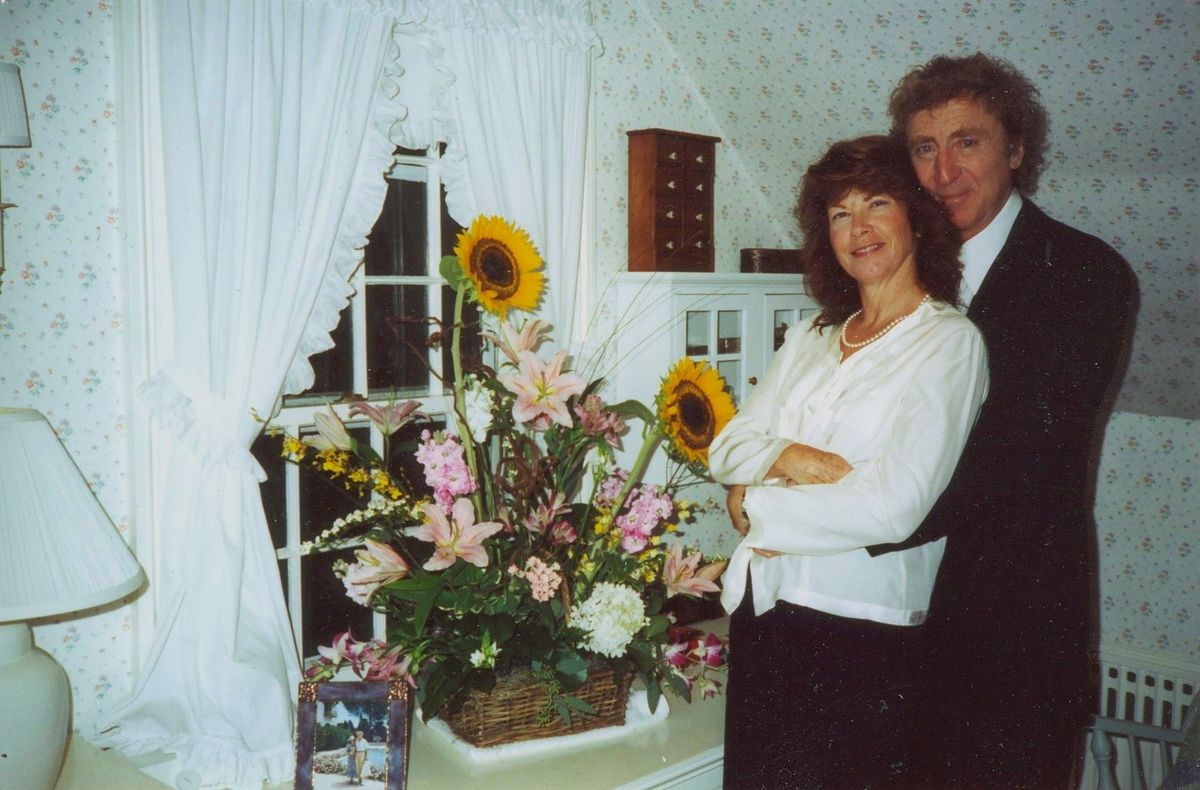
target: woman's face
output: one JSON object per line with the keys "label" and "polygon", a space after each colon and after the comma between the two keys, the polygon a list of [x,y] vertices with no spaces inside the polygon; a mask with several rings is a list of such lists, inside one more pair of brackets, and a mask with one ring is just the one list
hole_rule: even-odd
{"label": "woman's face", "polygon": [[840,265],[861,286],[883,284],[898,278],[916,278],[915,243],[905,204],[885,194],[870,195],[856,188],[827,207],[831,245]]}

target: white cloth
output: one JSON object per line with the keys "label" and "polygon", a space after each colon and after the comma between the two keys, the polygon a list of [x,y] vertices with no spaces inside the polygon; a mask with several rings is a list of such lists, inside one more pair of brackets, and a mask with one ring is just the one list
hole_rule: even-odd
{"label": "white cloth", "polygon": [[392,99],[388,54],[393,17],[378,4],[277,0],[165,0],[142,3],[142,33],[148,43],[141,68],[148,141],[141,157],[151,182],[149,203],[165,215],[165,225],[151,216],[152,231],[166,238],[163,257],[146,264],[167,295],[148,320],[147,332],[164,358],[161,371],[138,389],[156,419],[153,441],[165,464],[151,584],[156,614],[152,644],[131,696],[103,713],[101,742],[132,755],[160,750],[177,755],[177,775],[206,784],[245,787],[282,784],[292,778],[294,702],[300,667],[258,489],[259,469],[248,449],[262,427],[255,415],[269,415],[286,382],[293,390],[313,380],[306,356],[324,345],[350,290],[346,281],[383,202],[385,171],[394,147],[385,132],[402,110]]}
{"label": "white cloth", "polygon": [[392,132],[404,147],[423,148],[440,141],[448,143],[442,162],[448,212],[464,227],[478,214],[499,214],[525,228],[544,260],[548,289],[537,315],[554,325],[554,342],[571,349],[579,331],[577,306],[588,218],[585,208],[592,50],[600,42],[591,26],[588,0],[430,0],[411,5],[396,31],[403,74],[398,85],[408,111]]}
{"label": "white cloth", "polygon": [[987,274],[1006,241],[1022,205],[1022,200],[1017,190],[1012,189],[1002,209],[984,229],[967,241],[962,245],[963,276],[960,288],[960,299],[967,308],[981,286]]}
{"label": "white cloth", "polygon": [[[771,609],[778,599],[837,615],[899,625],[924,622],[944,540],[873,557],[863,547],[905,540],[916,530],[948,482],[986,394],[988,373],[983,338],[971,322],[948,304],[928,302],[880,339],[841,363],[837,326],[820,333],[806,325],[793,326],[762,380],[736,416],[715,439],[709,451],[710,470],[719,483],[749,485],[744,506],[752,526],[731,557],[723,581],[722,605],[731,613],[742,599],[748,572],[752,578],[756,615]],[[840,454],[854,469],[836,484],[789,486],[763,479],[782,450],[793,442]],[[753,547],[785,552],[783,556],[766,558],[752,552]]]}

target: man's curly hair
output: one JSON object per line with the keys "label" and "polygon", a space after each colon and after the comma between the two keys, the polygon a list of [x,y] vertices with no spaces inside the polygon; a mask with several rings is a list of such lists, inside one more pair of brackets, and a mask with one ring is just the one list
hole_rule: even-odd
{"label": "man's curly hair", "polygon": [[980,102],[1003,126],[1009,151],[1023,145],[1024,153],[1020,167],[1013,172],[1013,184],[1023,194],[1030,195],[1036,192],[1038,179],[1045,166],[1048,125],[1047,113],[1040,103],[1038,89],[1009,62],[977,52],[971,56],[957,57],[941,55],[914,69],[904,76],[891,95],[888,111],[892,121],[891,134],[904,141],[907,123],[913,114],[935,108],[955,99],[969,98]]}

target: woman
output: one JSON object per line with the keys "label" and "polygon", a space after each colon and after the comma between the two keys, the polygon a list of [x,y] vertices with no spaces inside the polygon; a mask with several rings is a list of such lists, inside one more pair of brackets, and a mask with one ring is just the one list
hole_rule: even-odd
{"label": "woman", "polygon": [[867,548],[901,541],[914,532],[948,482],[987,391],[986,356],[979,332],[954,308],[961,272],[958,237],[932,198],[919,189],[904,149],[883,136],[839,142],[805,173],[795,214],[806,239],[802,254],[807,289],[822,309],[811,326],[793,326],[758,387],[709,448],[710,472],[730,488],[728,508],[735,528],[744,535],[724,576],[723,604],[731,614],[731,672],[726,724],[725,788],[875,787],[902,784],[912,730],[910,691],[918,658],[918,639],[944,542],[875,555]]}
{"label": "woman", "polygon": [[357,777],[355,738],[352,732],[348,737],[345,748],[347,763],[346,776],[351,784]]}

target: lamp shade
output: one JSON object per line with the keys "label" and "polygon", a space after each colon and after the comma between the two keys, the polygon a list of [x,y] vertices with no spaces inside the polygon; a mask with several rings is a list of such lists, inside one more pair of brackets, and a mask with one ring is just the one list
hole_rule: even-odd
{"label": "lamp shade", "polygon": [[31,145],[26,109],[19,67],[9,63],[0,63],[0,147],[27,147]]}
{"label": "lamp shade", "polygon": [[86,609],[114,601],[138,589],[145,580],[141,568],[43,415],[36,410],[0,408],[0,623],[27,620]]}

